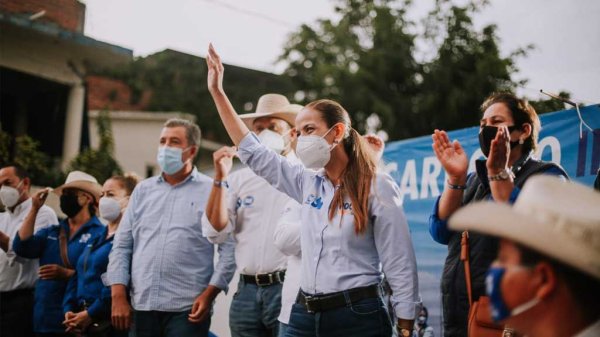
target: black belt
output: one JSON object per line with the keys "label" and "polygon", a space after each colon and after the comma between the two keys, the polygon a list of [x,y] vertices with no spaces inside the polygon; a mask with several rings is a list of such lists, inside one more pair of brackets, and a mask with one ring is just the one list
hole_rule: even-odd
{"label": "black belt", "polygon": [[333,309],[352,305],[354,303],[364,299],[373,298],[380,298],[380,286],[376,284],[370,286],[360,287],[334,293],[314,295],[307,294],[300,290],[297,297],[296,302],[297,303],[305,307],[309,313],[321,312]]}
{"label": "black belt", "polygon": [[20,297],[21,296],[26,296],[33,295],[35,289],[31,288],[25,288],[23,289],[18,289],[10,291],[2,292],[0,292],[0,298],[2,298],[5,300],[9,300]]}
{"label": "black belt", "polygon": [[254,284],[258,286],[268,286],[276,284],[280,284],[284,282],[285,274],[285,270],[281,271],[277,271],[272,273],[251,275],[245,275],[241,274],[240,278],[244,283]]}

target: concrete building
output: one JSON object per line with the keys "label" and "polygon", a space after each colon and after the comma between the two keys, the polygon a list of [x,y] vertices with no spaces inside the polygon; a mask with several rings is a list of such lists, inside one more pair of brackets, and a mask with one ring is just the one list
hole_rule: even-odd
{"label": "concrete building", "polygon": [[93,39],[84,35],[85,5],[76,0],[1,0],[0,5],[0,121],[1,129],[14,137],[27,134],[40,142],[41,150],[53,158],[57,158],[63,168],[89,141],[89,134],[84,126],[87,125],[85,75],[92,69],[103,69],[131,61],[133,54],[131,50]]}

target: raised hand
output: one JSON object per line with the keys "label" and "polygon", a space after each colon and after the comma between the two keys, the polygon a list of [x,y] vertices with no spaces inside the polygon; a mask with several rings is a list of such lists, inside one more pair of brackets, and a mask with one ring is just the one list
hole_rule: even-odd
{"label": "raised hand", "polygon": [[463,148],[457,140],[450,142],[448,135],[445,131],[441,131],[436,129],[432,137],[433,142],[432,147],[435,154],[445,170],[447,174],[454,184],[458,184],[462,185],[465,184],[468,167],[468,158]]}
{"label": "raised hand", "polygon": [[507,126],[499,127],[495,137],[492,141],[490,147],[490,152],[486,162],[486,166],[488,171],[488,174],[493,175],[498,173],[508,167],[508,163],[510,154],[510,133]]}
{"label": "raised hand", "polygon": [[209,45],[208,54],[206,60],[208,68],[207,83],[209,92],[214,95],[214,94],[219,92],[223,92],[223,80],[224,68],[219,56],[211,43]]}
{"label": "raised hand", "polygon": [[215,169],[215,179],[220,180],[224,180],[228,175],[232,169],[233,159],[236,155],[236,147],[229,147],[225,146],[218,150],[213,153],[213,161]]}
{"label": "raised hand", "polygon": [[373,151],[375,155],[375,160],[378,161],[381,159],[384,149],[385,145],[384,142],[379,136],[371,134],[367,134],[369,135],[363,135],[363,138],[366,140],[370,147]]}
{"label": "raised hand", "polygon": [[32,206],[35,210],[39,210],[44,204],[51,189],[49,188],[44,188],[37,192],[32,196]]}

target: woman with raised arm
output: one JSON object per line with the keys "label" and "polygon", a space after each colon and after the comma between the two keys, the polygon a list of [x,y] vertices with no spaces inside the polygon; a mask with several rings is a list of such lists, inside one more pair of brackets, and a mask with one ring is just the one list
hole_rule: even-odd
{"label": "woman with raised arm", "polygon": [[211,44],[207,58],[208,72],[208,87],[229,136],[239,148],[238,154],[241,160],[273,186],[301,203],[301,240],[302,258],[301,289],[293,306],[286,337],[323,336],[365,337],[391,336],[391,323],[381,296],[382,266],[393,292],[392,300],[400,336],[410,336],[419,304],[416,265],[415,257],[398,187],[389,175],[376,172],[376,165],[368,146],[356,130],[352,129],[349,115],[339,103],[329,100],[320,100],[309,103],[297,116],[296,125],[299,135],[296,151],[297,155],[304,165],[294,164],[261,144],[256,136],[252,134],[234,110],[222,87],[224,67]]}

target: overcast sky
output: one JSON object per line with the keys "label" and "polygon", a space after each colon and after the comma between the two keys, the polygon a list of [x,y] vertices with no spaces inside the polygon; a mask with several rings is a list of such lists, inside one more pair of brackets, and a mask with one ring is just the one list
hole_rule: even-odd
{"label": "overcast sky", "polygon": [[[313,24],[317,18],[335,18],[332,1],[322,0],[143,0],[85,0],[87,7],[85,30],[87,36],[132,49],[136,56],[143,56],[168,48],[205,57],[208,43],[213,42],[226,63],[277,73],[282,71],[282,66],[274,63],[281,52],[288,35],[304,23]],[[502,53],[506,55],[518,47],[533,43],[537,48],[517,63],[521,70],[516,79],[528,78],[530,82],[519,93],[535,100],[539,97],[539,89],[554,92],[562,90],[570,91],[576,100],[587,103],[600,103],[600,0],[491,0],[491,6],[475,17],[476,26],[481,27],[485,24],[494,23],[498,25]],[[417,20],[423,18],[432,6],[434,0],[415,0],[409,16]]]}

